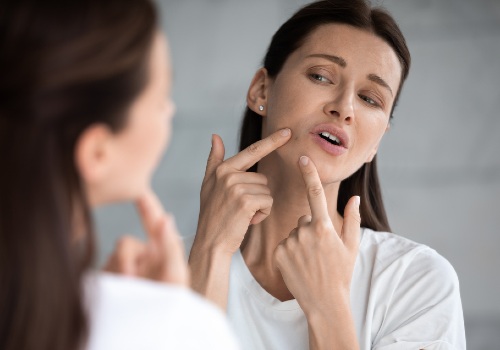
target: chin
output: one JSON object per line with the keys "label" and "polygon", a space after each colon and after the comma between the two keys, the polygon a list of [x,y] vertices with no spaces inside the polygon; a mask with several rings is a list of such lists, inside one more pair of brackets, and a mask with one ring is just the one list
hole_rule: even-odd
{"label": "chin", "polygon": [[338,183],[350,176],[350,172],[346,172],[345,165],[336,165],[339,163],[331,159],[325,159],[322,157],[315,157],[311,155],[310,157],[315,165],[318,172],[318,174],[323,185]]}
{"label": "chin", "polygon": [[149,187],[148,184],[142,184],[140,185],[131,185],[126,189],[122,192],[117,195],[114,201],[115,203],[126,202],[136,201],[141,195],[147,191]]}
{"label": "chin", "polygon": [[336,183],[339,183],[345,179],[346,178],[332,172],[318,171],[321,182],[324,185],[328,185]]}

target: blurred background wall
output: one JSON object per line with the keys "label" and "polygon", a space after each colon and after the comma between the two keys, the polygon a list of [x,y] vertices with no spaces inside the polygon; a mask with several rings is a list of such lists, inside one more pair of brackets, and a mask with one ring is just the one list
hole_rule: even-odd
{"label": "blurred background wall", "polygon": [[[412,55],[412,68],[398,107],[392,128],[383,141],[379,154],[380,170],[389,217],[394,232],[432,247],[449,260],[455,268],[460,280],[469,349],[498,349],[500,342],[500,88],[500,0],[374,0],[374,4],[383,5],[394,15],[407,39]],[[171,145],[155,176],[154,185],[167,209],[174,213],[181,233],[186,236],[195,234],[199,204],[199,190],[210,145],[211,133],[219,133],[225,142],[227,157],[236,153],[237,135],[248,85],[261,60],[273,33],[293,12],[309,1],[295,0],[158,0],[163,28],[167,31],[173,55],[174,76],[174,98],[178,108]],[[118,205],[97,210],[97,223],[100,234],[101,263],[112,249],[116,238],[126,233],[144,237],[140,223],[131,205]]]}

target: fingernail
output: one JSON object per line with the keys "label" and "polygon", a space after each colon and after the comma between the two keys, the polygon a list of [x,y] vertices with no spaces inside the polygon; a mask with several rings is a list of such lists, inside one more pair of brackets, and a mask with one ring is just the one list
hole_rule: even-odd
{"label": "fingernail", "polygon": [[300,159],[300,163],[304,166],[306,166],[308,164],[309,160],[310,159],[306,156],[301,156]]}
{"label": "fingernail", "polygon": [[355,204],[357,208],[359,208],[360,202],[360,196],[355,196]]}
{"label": "fingernail", "polygon": [[286,128],[281,130],[281,135],[284,136],[289,136],[291,131],[290,130],[289,128]]}

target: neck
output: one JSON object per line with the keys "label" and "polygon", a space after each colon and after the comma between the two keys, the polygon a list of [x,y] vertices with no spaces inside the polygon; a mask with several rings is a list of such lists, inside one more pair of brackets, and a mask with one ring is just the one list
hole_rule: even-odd
{"label": "neck", "polygon": [[[266,175],[273,200],[273,205],[271,213],[263,222],[250,227],[241,248],[242,254],[248,267],[261,286],[278,299],[283,300],[293,299],[282,279],[281,274],[274,266],[273,261],[274,250],[280,242],[288,237],[290,233],[297,225],[298,219],[304,215],[311,215],[306,188],[297,162],[294,169],[290,169],[276,157],[268,156],[259,163],[259,173]],[[340,183],[323,184],[327,200],[329,213],[336,230],[340,232],[343,220],[337,210],[337,200]]]}

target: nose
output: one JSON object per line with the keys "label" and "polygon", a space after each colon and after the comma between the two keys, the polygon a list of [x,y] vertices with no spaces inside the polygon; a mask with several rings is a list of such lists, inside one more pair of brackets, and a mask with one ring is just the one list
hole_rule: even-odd
{"label": "nose", "polygon": [[352,123],[354,116],[354,93],[347,90],[343,90],[334,96],[329,102],[325,104],[324,109],[325,114],[330,115],[328,116],[339,118],[344,121],[348,124]]}

